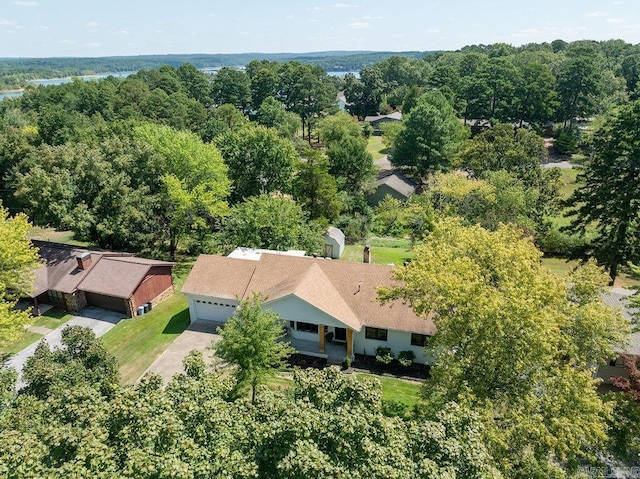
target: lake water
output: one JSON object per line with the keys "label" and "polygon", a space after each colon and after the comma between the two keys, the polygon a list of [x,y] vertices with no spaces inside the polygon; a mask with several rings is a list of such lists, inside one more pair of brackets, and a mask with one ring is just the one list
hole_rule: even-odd
{"label": "lake water", "polygon": [[[45,86],[66,84],[74,80],[72,78],[78,78],[85,81],[108,78],[108,76],[121,77],[126,77],[134,73],[134,71],[129,71],[125,72],[114,72],[101,74],[72,77],[48,79],[30,80],[28,83],[38,86]],[[24,93],[21,91],[8,91],[4,92],[0,92],[0,101],[6,98],[13,98],[21,96]],[[348,73],[352,73],[359,79],[359,72],[335,71],[328,71],[327,74],[331,76],[343,77]],[[206,73],[212,73],[218,70],[218,68],[203,68],[205,69],[200,69]]]}

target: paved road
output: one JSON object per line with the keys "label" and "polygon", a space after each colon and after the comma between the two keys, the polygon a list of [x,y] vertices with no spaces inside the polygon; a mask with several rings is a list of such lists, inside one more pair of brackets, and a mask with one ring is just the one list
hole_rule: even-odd
{"label": "paved road", "polygon": [[[87,307],[82,310],[75,316],[65,323],[47,334],[42,339],[10,357],[7,361],[4,362],[3,367],[12,367],[21,374],[23,368],[27,360],[35,351],[40,341],[46,341],[51,348],[56,347],[60,347],[62,330],[68,325],[76,325],[86,327],[92,329],[98,338],[115,326],[119,321],[125,317],[122,313],[113,312],[93,307]],[[17,386],[19,388],[25,385],[19,380]]]}
{"label": "paved road", "polygon": [[199,320],[190,324],[188,328],[180,335],[148,369],[146,372],[152,372],[160,375],[166,385],[175,374],[184,372],[182,362],[189,352],[193,350],[197,350],[202,352],[206,363],[210,363],[213,361],[214,353],[209,347],[213,341],[219,341],[220,337],[216,332],[216,328],[221,324],[210,321]]}

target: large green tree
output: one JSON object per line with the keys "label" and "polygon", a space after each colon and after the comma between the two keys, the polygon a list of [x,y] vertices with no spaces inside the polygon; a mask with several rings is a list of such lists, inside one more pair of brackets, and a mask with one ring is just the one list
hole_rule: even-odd
{"label": "large green tree", "polygon": [[249,124],[242,128],[230,131],[216,139],[216,144],[220,150],[225,162],[229,169],[229,177],[232,183],[232,199],[237,202],[245,198],[265,192],[290,192],[293,171],[299,157],[291,140],[281,137],[277,130],[258,125]]}
{"label": "large green tree", "polygon": [[450,168],[455,157],[463,147],[465,141],[468,137],[468,130],[460,123],[451,105],[442,93],[435,91],[429,91],[420,97],[417,104],[403,120],[405,126],[397,138],[393,154],[389,161],[395,166],[405,166],[415,168],[422,173],[426,173]]}
{"label": "large green tree", "polygon": [[168,127],[147,124],[134,128],[134,135],[149,145],[161,158],[160,180],[162,187],[163,215],[168,230],[169,254],[173,259],[180,240],[187,232],[200,229],[209,229],[212,223],[220,219],[227,211],[227,198],[230,186],[226,167],[218,150],[213,144],[205,144],[197,135],[187,132],[180,132]]}
{"label": "large green tree", "polygon": [[478,226],[464,227],[458,220],[448,219],[436,223],[435,228],[416,249],[416,258],[407,266],[396,270],[394,276],[403,286],[380,290],[382,299],[399,298],[409,301],[416,313],[435,322],[438,331],[429,344],[437,359],[426,387],[434,407],[445,398],[470,404],[475,411],[484,411],[488,430],[485,439],[506,478],[547,477],[561,474],[559,463],[574,467],[606,438],[606,409],[597,393],[592,368],[614,354],[613,346],[624,343],[628,327],[622,315],[601,303],[604,275],[591,263],[563,281],[542,267],[539,250],[514,227],[501,226],[493,233]]}
{"label": "large green tree", "polygon": [[217,332],[222,338],[214,346],[217,354],[226,361],[237,366],[235,374],[239,387],[251,386],[251,399],[255,404],[257,387],[268,378],[284,368],[287,357],[296,351],[288,342],[280,341],[284,336],[284,322],[275,312],[263,308],[264,298],[257,294],[240,302],[235,313]]}
{"label": "large green tree", "polygon": [[336,179],[340,188],[350,194],[358,194],[365,190],[369,181],[373,180],[375,172],[372,155],[367,150],[367,143],[362,137],[346,136],[329,145],[327,152],[329,171]]}
{"label": "large green tree", "polygon": [[244,113],[246,113],[251,103],[251,83],[249,78],[245,72],[228,67],[222,67],[215,75],[212,80],[211,88],[213,101],[216,106],[226,104],[230,104],[237,108]]}
{"label": "large green tree", "polygon": [[640,101],[636,101],[622,107],[606,119],[604,124],[594,135],[593,143],[594,155],[580,179],[583,185],[575,191],[568,201],[574,207],[566,215],[576,215],[568,228],[572,232],[584,235],[588,226],[595,225],[595,236],[591,241],[593,253],[600,263],[607,267],[612,283],[618,275],[619,266],[631,261],[638,263],[639,256],[638,243],[640,228]]}
{"label": "large green tree", "polygon": [[37,251],[26,236],[30,226],[26,216],[21,214],[10,218],[8,211],[0,205],[0,340],[11,339],[29,319],[29,312],[22,312],[14,309],[17,300],[31,292],[33,286],[34,272],[40,261]]}
{"label": "large green tree", "polygon": [[308,220],[308,215],[302,210],[301,206],[289,197],[279,195],[271,196],[263,194],[248,198],[231,208],[230,213],[224,220],[220,236],[220,242],[224,250],[229,251],[239,247],[263,248],[283,251],[290,249],[306,250],[309,254],[320,251],[322,247],[322,231],[318,224]]}
{"label": "large green tree", "polygon": [[303,150],[303,160],[298,165],[293,182],[294,197],[309,214],[310,219],[324,219],[330,222],[336,219],[340,212],[341,205],[336,180],[329,172],[329,165],[325,156],[319,151],[312,149]]}

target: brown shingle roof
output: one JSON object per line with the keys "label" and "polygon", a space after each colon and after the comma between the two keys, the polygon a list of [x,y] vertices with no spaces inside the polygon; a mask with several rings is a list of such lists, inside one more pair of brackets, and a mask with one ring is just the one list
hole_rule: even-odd
{"label": "brown shingle roof", "polygon": [[223,298],[243,298],[254,292],[263,293],[271,301],[291,295],[295,295],[359,332],[362,325],[428,334],[435,334],[435,326],[431,320],[417,317],[410,307],[400,301],[394,301],[382,306],[377,300],[376,286],[392,286],[391,270],[389,266],[276,255],[264,253],[259,261],[248,261],[201,254],[182,288],[182,293]]}
{"label": "brown shingle roof", "polygon": [[[97,293],[117,297],[129,298],[148,273],[153,266],[172,266],[176,264],[167,262],[134,257],[128,253],[96,252],[65,245],[38,241],[33,241],[34,245],[38,247],[40,255],[45,261],[45,265],[37,269],[35,273],[35,287],[30,297],[35,297],[49,290],[59,291],[63,293],[72,293],[78,290]],[[91,256],[91,262],[85,270],[79,269],[76,257],[88,252]]]}
{"label": "brown shingle roof", "polygon": [[144,279],[152,267],[157,266],[172,266],[175,264],[166,262],[133,257],[111,256],[103,256],[91,270],[89,274],[83,279],[77,288],[83,291],[122,298],[129,298]]}
{"label": "brown shingle roof", "polygon": [[40,256],[44,261],[44,265],[38,268],[35,272],[35,282],[31,297],[35,297],[49,290],[59,291],[63,293],[71,293],[75,291],[79,283],[86,277],[88,273],[99,258],[99,253],[91,253],[92,262],[86,270],[82,270],[78,268],[76,257],[88,251],[84,249],[80,249],[60,244],[37,241],[33,241],[34,246],[38,248]]}

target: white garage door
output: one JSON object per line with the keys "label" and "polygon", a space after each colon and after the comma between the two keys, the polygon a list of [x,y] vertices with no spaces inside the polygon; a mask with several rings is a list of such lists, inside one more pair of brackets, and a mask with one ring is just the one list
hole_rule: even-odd
{"label": "white garage door", "polygon": [[235,304],[230,303],[220,303],[213,301],[196,300],[196,315],[198,319],[210,320],[220,322],[224,322],[235,313]]}

